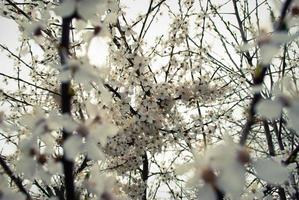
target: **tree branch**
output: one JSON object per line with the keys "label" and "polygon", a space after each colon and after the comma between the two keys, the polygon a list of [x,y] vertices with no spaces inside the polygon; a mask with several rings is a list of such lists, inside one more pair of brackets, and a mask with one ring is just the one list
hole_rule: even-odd
{"label": "tree branch", "polygon": [[[74,200],[76,199],[74,183],[74,163],[66,158],[65,151],[63,155],[61,162],[62,161],[64,173],[64,179],[66,195],[66,200]],[[64,65],[67,63],[67,58],[69,51],[69,43],[70,25],[73,18],[73,16],[70,17],[64,18],[63,17],[62,24],[62,31],[61,42],[59,48],[59,55],[61,60],[61,64]],[[71,115],[71,106],[72,96],[70,92],[71,87],[71,83],[69,81],[67,82],[62,82],[61,85],[61,111],[63,114],[67,114]],[[69,137],[71,133],[67,132],[64,128],[63,133],[63,143]]]}

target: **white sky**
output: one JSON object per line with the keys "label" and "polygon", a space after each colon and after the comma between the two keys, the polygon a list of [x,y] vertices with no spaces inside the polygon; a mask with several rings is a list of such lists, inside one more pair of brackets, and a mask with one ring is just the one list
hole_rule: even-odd
{"label": "white sky", "polygon": [[[7,19],[0,16],[0,23],[1,27],[5,27],[0,29],[0,44],[4,45],[10,49],[11,51],[15,52],[15,49],[18,47],[19,43],[18,41],[19,33],[17,26],[17,24],[12,20]],[[0,55],[1,63],[0,70],[2,73],[6,73],[11,74],[11,69],[13,65],[11,64],[13,64],[9,58],[8,59],[7,53],[5,53],[2,51],[0,51]],[[1,88],[2,88],[2,84],[0,87]]]}

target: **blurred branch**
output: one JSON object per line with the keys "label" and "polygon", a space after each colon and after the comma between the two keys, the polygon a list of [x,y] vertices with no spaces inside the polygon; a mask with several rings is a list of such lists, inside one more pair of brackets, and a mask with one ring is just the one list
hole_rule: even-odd
{"label": "blurred branch", "polygon": [[11,179],[13,181],[20,191],[21,192],[26,196],[28,200],[31,200],[32,199],[29,193],[25,188],[22,183],[22,181],[18,176],[14,175],[14,174],[2,156],[0,156],[0,164],[5,172]]}

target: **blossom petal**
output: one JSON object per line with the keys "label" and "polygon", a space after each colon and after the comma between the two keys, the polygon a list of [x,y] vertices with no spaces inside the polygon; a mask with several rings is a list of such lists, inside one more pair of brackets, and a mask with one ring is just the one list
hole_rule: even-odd
{"label": "blossom petal", "polygon": [[25,200],[26,198],[26,196],[25,195],[21,193],[11,192],[4,192],[6,193],[1,193],[1,199],[6,200]]}
{"label": "blossom petal", "polygon": [[299,115],[299,103],[298,101],[294,101],[291,106],[287,109],[288,113],[289,120],[288,125],[292,128],[297,132],[299,131],[299,125],[298,121]]}
{"label": "blossom petal", "polygon": [[288,176],[289,174],[288,169],[277,162],[271,159],[258,159],[254,164],[255,169],[258,177],[272,184],[282,184],[286,181],[288,180]]}
{"label": "blossom petal", "polygon": [[72,16],[70,15],[74,14],[76,7],[76,1],[72,0],[65,0],[67,1],[63,1],[63,2],[60,6],[55,9],[55,13],[59,16],[64,17]]}
{"label": "blossom petal", "polygon": [[219,185],[222,190],[234,197],[233,199],[237,199],[242,193],[245,185],[245,171],[243,167],[237,163],[235,163],[226,168],[222,173],[219,179],[218,185]]}
{"label": "blossom petal", "polygon": [[261,48],[260,55],[261,53],[261,64],[265,65],[269,64],[274,56],[278,53],[280,48],[278,48],[280,47],[274,44],[264,44],[266,45],[262,45]]}
{"label": "blossom petal", "polygon": [[101,150],[99,148],[96,143],[92,141],[88,141],[85,146],[85,150],[87,151],[87,154],[90,159],[97,160],[102,160],[106,157],[105,156]]}
{"label": "blossom petal", "polygon": [[199,189],[198,192],[199,198],[197,199],[202,200],[216,200],[216,195],[212,188],[210,187],[212,186],[206,185],[205,185]]}
{"label": "blossom petal", "polygon": [[36,161],[31,158],[33,157],[22,157],[17,163],[16,167],[16,171],[21,174],[22,172],[24,176],[24,177],[30,179],[31,179],[35,176],[36,170]]}
{"label": "blossom petal", "polygon": [[78,5],[78,12],[80,16],[81,17],[88,20],[89,19],[96,13],[97,7],[97,1],[93,0],[87,0],[89,1],[84,0],[86,1],[80,1]]}
{"label": "blossom petal", "polygon": [[105,124],[102,124],[98,126],[96,130],[97,130],[98,134],[99,136],[100,134],[99,140],[103,146],[105,146],[107,142],[107,138],[108,136],[111,137],[117,134],[118,130],[119,130],[115,125],[111,124],[107,124],[109,123]]}
{"label": "blossom petal", "polygon": [[80,152],[82,145],[82,138],[78,137],[80,136],[73,135],[75,136],[72,136],[66,140],[63,146],[64,146],[64,149],[67,159],[72,160],[74,160],[79,152]]}
{"label": "blossom petal", "polygon": [[274,100],[275,101],[269,100],[262,100],[257,104],[256,109],[257,113],[264,117],[271,119],[278,118],[280,115],[282,110],[282,106],[279,102]]}

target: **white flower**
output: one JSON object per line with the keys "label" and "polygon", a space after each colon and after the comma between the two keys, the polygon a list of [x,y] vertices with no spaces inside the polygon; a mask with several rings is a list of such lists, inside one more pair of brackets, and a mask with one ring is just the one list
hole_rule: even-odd
{"label": "white flower", "polygon": [[257,114],[261,115],[261,116],[266,118],[273,119],[280,117],[282,110],[282,105],[279,101],[275,100],[272,100],[269,99],[265,100],[261,100],[257,103],[256,108],[256,110]]}
{"label": "white flower", "polygon": [[66,82],[73,80],[77,83],[82,84],[86,90],[90,91],[93,87],[98,86],[98,88],[101,92],[101,96],[102,96],[104,101],[107,101],[109,97],[107,89],[103,86],[103,83],[106,78],[108,74],[110,69],[107,67],[101,67],[99,68],[94,66],[90,64],[89,59],[88,57],[82,57],[84,58],[69,60],[61,69],[61,66],[57,65],[51,65],[61,73],[58,76],[59,81]]}
{"label": "white flower", "polygon": [[95,81],[96,82],[100,80],[100,77],[96,74],[98,74],[96,68],[90,65],[88,59],[84,58],[80,60],[69,60],[68,62],[63,68],[59,76],[60,81],[65,82],[69,82],[72,78],[75,82],[84,84],[84,85],[88,86],[91,81]]}
{"label": "white flower", "polygon": [[28,179],[33,179],[31,178],[35,177],[37,167],[37,163],[36,162],[33,158],[32,156],[26,155],[28,156],[22,155],[22,157],[17,162],[16,166],[16,170],[18,174],[23,174],[24,177]]}
{"label": "white flower", "polygon": [[44,110],[40,107],[34,107],[33,110],[32,114],[26,114],[22,116],[20,120],[21,124],[27,127],[32,130],[34,136],[36,136],[46,132],[47,130],[46,116]]}
{"label": "white flower", "polygon": [[[88,102],[86,105],[89,117],[84,124],[79,125],[76,130],[77,134],[72,136],[68,138],[64,144],[64,148],[66,156],[70,160],[74,160],[78,154],[82,153],[87,155],[90,159],[97,160],[102,160],[105,158],[104,154],[100,148],[100,144],[103,148],[107,142],[107,137],[111,137],[118,133],[119,129],[114,125],[104,120],[107,117],[103,117],[102,112],[97,106]],[[82,137],[86,138],[84,141]]]}
{"label": "white flower", "polygon": [[191,169],[191,174],[187,175],[188,179],[186,185],[187,188],[197,188],[197,190],[196,194],[198,199],[203,200],[216,200],[216,196],[215,189],[218,188],[217,177],[215,172],[215,168],[212,167],[211,161],[209,155],[210,154],[200,155],[199,153],[195,152],[193,153],[194,157],[194,162],[190,163],[187,163],[177,167],[176,169],[176,173],[179,174],[185,174],[185,173],[190,171]]}
{"label": "white flower", "polygon": [[82,145],[83,147],[82,139],[81,137],[77,135],[73,135],[66,140],[63,145],[64,149],[64,153],[65,153],[67,159],[71,160],[75,160],[76,156],[81,152],[82,152]]}
{"label": "white flower", "polygon": [[87,20],[91,18],[96,14],[103,15],[106,8],[106,1],[102,0],[65,0],[60,6],[55,9],[56,14],[62,17],[69,17],[77,12],[77,13],[80,17]]}
{"label": "white flower", "polygon": [[3,193],[1,193],[1,197],[0,195],[1,200],[26,200],[26,196],[24,194],[20,193],[18,193],[10,191],[6,191]]}
{"label": "white flower", "polygon": [[89,137],[93,137],[94,141],[100,142],[103,146],[105,146],[107,141],[107,137],[111,137],[117,134],[118,130],[119,130],[116,126],[109,122],[109,114],[99,108],[95,105],[89,102],[86,105],[87,110],[89,117],[85,124],[89,131],[90,132]]}
{"label": "white flower", "polygon": [[19,146],[20,152],[19,159],[16,164],[16,169],[17,173],[22,174],[23,174],[24,177],[28,179],[33,179],[35,176],[37,171],[38,165],[36,161],[35,159],[34,161],[34,154],[38,148],[37,145],[36,140],[37,142],[36,137],[33,136],[33,137],[26,139],[21,140]]}
{"label": "white flower", "polygon": [[5,133],[5,134],[9,135],[12,134],[13,129],[14,130],[18,130],[18,129],[15,124],[11,125],[9,125],[6,121],[5,122],[6,118],[4,111],[0,111],[0,129],[2,129]]}
{"label": "white flower", "polygon": [[298,37],[298,34],[289,35],[287,32],[281,31],[280,32],[276,32],[274,33],[270,36],[266,35],[264,36],[262,35],[260,41],[259,39],[260,45],[261,64],[265,64],[263,65],[269,64],[274,56],[279,52],[280,48],[280,46],[293,40]]}
{"label": "white flower", "polygon": [[62,123],[63,125],[68,122],[67,117],[66,117],[59,115],[56,111],[52,111],[48,114],[46,114],[44,110],[40,107],[36,106],[35,108],[34,106],[32,113],[23,115],[20,119],[20,123],[24,126],[31,130],[32,130],[32,135],[35,137],[39,136],[52,130],[57,130],[61,128],[62,128]]}
{"label": "white flower", "polygon": [[51,123],[49,124],[53,126],[56,125],[58,129],[58,127],[62,128],[63,127],[67,132],[71,132],[75,131],[78,127],[79,126],[77,122],[75,121],[74,120],[69,114],[65,114],[61,115],[54,115],[52,116],[56,118],[50,121],[54,123],[53,124]]}
{"label": "white flower", "polygon": [[99,147],[96,141],[95,142],[92,138],[86,137],[86,141],[84,142],[83,143],[83,138],[77,135],[72,135],[74,136],[69,137],[63,145],[66,157],[69,160],[74,161],[79,154],[85,154],[89,157],[88,158],[98,161],[96,160],[103,160],[105,157],[104,153],[102,151]]}
{"label": "white flower", "polygon": [[240,49],[242,51],[247,51],[256,46],[257,45],[259,45],[260,49],[260,61],[262,65],[266,65],[270,63],[273,57],[279,52],[280,48],[280,46],[293,40],[298,37],[298,33],[291,35],[290,35],[286,32],[282,31],[278,31],[271,34],[271,35],[265,32],[265,31],[260,34],[260,35],[255,43],[247,43],[241,46]]}
{"label": "white flower", "polygon": [[86,139],[86,143],[83,148],[84,148],[84,150],[87,154],[88,158],[95,160],[104,160],[105,158],[105,156],[101,149],[99,147],[98,143],[97,143],[92,139],[94,138],[89,137]]}
{"label": "white flower", "polygon": [[88,179],[84,181],[84,184],[88,191],[92,193],[97,195],[99,198],[105,192],[109,191],[113,188],[114,184],[115,181],[113,177],[109,177],[105,175],[100,174],[100,171],[98,166],[96,166],[91,169],[90,174]]}
{"label": "white flower", "polygon": [[45,24],[44,24],[41,22],[31,22],[33,23],[25,24],[24,27],[24,32],[28,37],[33,38],[35,36],[37,36],[41,35],[41,31],[46,29]]}
{"label": "white flower", "polygon": [[195,187],[203,183],[202,174],[206,169],[210,169],[212,170],[214,169],[210,168],[209,158],[206,156],[198,154],[200,153],[194,152],[194,160],[193,162],[184,164],[176,167],[176,173],[179,175],[184,174],[190,171],[191,169],[192,174],[190,179],[189,179],[187,183],[187,187]]}
{"label": "white flower", "polygon": [[235,143],[230,136],[226,135],[224,137],[224,143],[220,144],[213,149],[211,151],[210,155],[212,159],[212,165],[220,171],[218,179],[218,187],[222,190],[233,199],[239,199],[244,190],[245,182],[245,169],[244,165],[250,161],[250,156],[248,151],[243,147]]}
{"label": "white flower", "polygon": [[270,43],[268,44],[261,45],[260,50],[260,61],[262,65],[266,65],[270,63],[273,57],[279,52],[280,48],[280,46],[278,46],[275,44]]}
{"label": "white flower", "polygon": [[63,172],[63,167],[61,162],[58,162],[53,159],[49,159],[46,164],[47,169],[50,173],[54,175],[57,174],[62,174]]}
{"label": "white flower", "polygon": [[200,187],[198,191],[198,199],[216,199],[216,196],[220,193],[224,194],[231,199],[240,199],[240,197],[244,191],[245,185],[245,173],[246,171],[244,165],[250,161],[250,156],[248,151],[243,147],[235,143],[230,136],[224,136],[224,143],[218,145],[214,148],[207,151],[204,156],[200,156],[196,153],[194,153],[194,163],[188,163],[182,168],[178,171],[186,171],[191,168],[194,173],[188,181],[189,186],[195,186]]}
{"label": "white flower", "polygon": [[204,185],[204,186],[198,189],[197,191],[197,195],[199,200],[217,200],[216,195],[213,189],[210,185]]}
{"label": "white flower", "polygon": [[299,125],[298,121],[299,115],[299,101],[297,100],[293,100],[295,101],[292,101],[291,105],[287,108],[288,116],[289,117],[288,126],[289,126],[295,130],[297,133],[299,130]]}
{"label": "white flower", "polygon": [[263,180],[264,180],[271,184],[281,185],[285,183],[288,180],[289,170],[288,168],[284,167],[279,163],[269,158],[270,159],[259,159],[253,163],[257,176]]}
{"label": "white flower", "polygon": [[245,168],[235,161],[230,165],[225,168],[224,168],[219,177],[218,182],[219,187],[228,195],[231,196],[232,199],[239,199],[241,194],[242,194],[244,189],[245,183]]}

